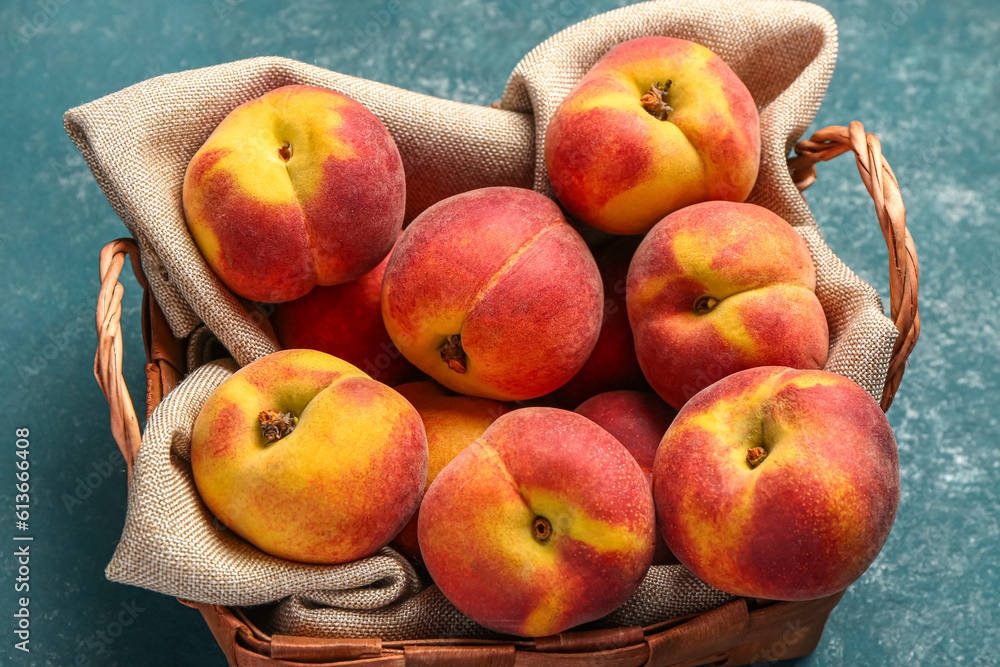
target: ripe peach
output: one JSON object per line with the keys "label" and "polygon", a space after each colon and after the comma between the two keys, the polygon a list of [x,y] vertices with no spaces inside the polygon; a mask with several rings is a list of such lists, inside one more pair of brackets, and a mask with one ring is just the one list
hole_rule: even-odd
{"label": "ripe peach", "polygon": [[637,463],[609,433],[581,415],[553,408],[535,407],[516,410],[497,419],[484,434],[443,469],[424,495],[418,525],[419,545],[428,571],[445,596],[463,613],[489,629],[524,636],[546,636],[601,617],[616,609],[635,591],[649,568],[654,548],[653,508],[649,485]]}
{"label": "ripe peach", "polygon": [[281,87],[236,108],[220,123],[189,163],[183,186],[183,207],[189,230],[207,263],[226,286],[237,294],[256,301],[279,302],[300,298],[316,285],[333,285],[353,280],[372,270],[388,253],[402,226],[405,202],[405,182],[401,157],[391,136],[374,113],[347,96],[328,89],[297,85]]}
{"label": "ripe peach", "polygon": [[600,330],[603,293],[599,271],[582,238],[564,219],[556,203],[528,189],[494,187],[471,191],[445,199],[424,211],[405,229],[388,263],[383,284],[382,309],[385,325],[394,343],[411,362],[446,387],[465,394],[504,400],[536,398],[564,384],[581,368],[595,345]]}
{"label": "ripe peach", "polygon": [[[651,484],[656,451],[662,438],[677,412],[653,393],[621,390],[598,394],[578,406],[575,412],[586,417],[606,430],[620,442],[636,460]],[[678,562],[661,537],[657,535],[653,565],[674,564]]]}
{"label": "ripe peach", "polygon": [[[503,403],[489,399],[454,394],[432,381],[418,381],[397,386],[396,390],[413,405],[422,419],[427,437],[429,464],[425,489],[429,487],[440,471],[463,450],[482,435],[495,420],[511,410]],[[412,560],[419,561],[420,556],[417,533],[419,508],[391,545]]]}
{"label": "ripe peach", "polygon": [[643,375],[636,356],[632,331],[629,323],[626,304],[626,282],[630,262],[641,239],[635,238],[620,238],[610,243],[596,254],[596,262],[601,275],[605,300],[602,325],[596,345],[582,368],[568,382],[545,398],[554,405],[573,407],[587,399],[605,391],[648,389],[648,384]]}
{"label": "ripe peach", "polygon": [[414,379],[420,374],[402,355],[392,342],[384,326],[381,310],[381,292],[383,277],[388,260],[388,256],[370,272],[353,281],[333,286],[318,287],[296,300],[277,304],[270,319],[281,347],[288,349],[301,348],[318,350],[342,359],[358,367],[374,379],[392,386]]}
{"label": "ripe peach", "polygon": [[544,149],[548,177],[557,196],[569,212],[599,229],[618,234],[646,233],[660,218],[687,205],[710,200],[744,201],[755,183],[759,166],[760,130],[757,110],[749,91],[723,60],[704,46],[680,39],[652,35],[616,45],[592,67],[556,110],[546,130]]}
{"label": "ripe peach", "polygon": [[660,530],[678,559],[704,582],[735,595],[781,600],[807,600],[831,595],[855,581],[870,565],[886,541],[898,507],[900,492],[897,448],[889,423],[874,398],[846,377],[823,371],[801,371],[778,367],[760,367],[736,373],[703,390],[685,404],[667,432],[656,455],[653,482]]}
{"label": "ripe peach", "polygon": [[310,563],[343,563],[370,555],[390,542],[417,509],[427,476],[428,454],[424,429],[417,411],[398,393],[337,358],[312,350],[285,350],[263,357],[235,373],[213,392],[199,413],[192,432],[191,464],[196,486],[208,509],[227,527],[265,552],[280,558]]}
{"label": "ripe peach", "polygon": [[806,243],[784,220],[761,206],[726,202],[708,202],[684,208],[664,218],[644,239],[630,265],[627,287],[627,302],[639,363],[652,388],[673,407],[680,408],[686,400],[711,383],[737,371],[756,366],[779,365],[803,369],[821,369],[827,361],[829,343],[827,320],[815,293],[815,270]]}

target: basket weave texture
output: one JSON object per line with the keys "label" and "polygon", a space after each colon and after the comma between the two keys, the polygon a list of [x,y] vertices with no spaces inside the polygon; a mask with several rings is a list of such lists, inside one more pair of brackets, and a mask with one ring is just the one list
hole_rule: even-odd
{"label": "basket weave texture", "polygon": [[[849,377],[880,399],[898,330],[884,314],[878,294],[840,261],[824,243],[813,216],[788,172],[787,154],[813,118],[825,92],[836,59],[836,26],[827,11],[808,3],[773,0],[728,3],[693,0],[677,2],[648,2],[603,14],[564,30],[530,52],[514,70],[498,110],[442,100],[280,58],[260,58],[158,77],[66,112],[65,125],[113,206],[139,244],[151,288],[175,336],[185,338],[204,322],[242,366],[277,349],[251,306],[229,293],[207,267],[185,226],[181,205],[181,185],[188,160],[232,108],[279,86],[300,82],[340,90],[363,103],[381,118],[399,145],[407,175],[407,219],[444,197],[478,187],[513,184],[551,194],[541,155],[545,127],[554,109],[586,71],[613,45],[643,35],[669,35],[701,42],[723,57],[751,90],[760,113],[762,150],[759,178],[749,200],[782,215],[806,240],[817,267],[817,294],[827,315],[832,341],[827,369]],[[433,588],[423,589],[412,568],[389,548],[368,559],[341,566],[313,566],[290,563],[267,556],[222,528],[198,499],[186,458],[190,431],[199,408],[215,386],[236,369],[234,364],[212,363],[195,370],[154,412],[142,441],[130,484],[128,513],[122,539],[106,573],[110,579],[205,603],[247,606],[281,600],[270,618],[274,629],[287,634],[396,637],[484,636],[486,632],[460,615]],[[607,623],[643,624],[716,607],[730,599],[676,566],[654,570],[635,597]]]}

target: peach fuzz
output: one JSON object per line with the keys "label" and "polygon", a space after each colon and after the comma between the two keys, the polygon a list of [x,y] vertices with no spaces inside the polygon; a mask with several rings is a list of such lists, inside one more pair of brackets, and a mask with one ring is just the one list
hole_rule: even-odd
{"label": "peach fuzz", "polygon": [[608,433],[581,415],[553,408],[535,407],[516,410],[497,419],[476,442],[469,446],[441,471],[424,496],[418,524],[419,545],[428,571],[444,595],[469,618],[492,630],[523,636],[546,636],[601,617],[618,608],[638,587],[650,565],[654,548],[653,506],[649,486],[641,469],[620,443]]}
{"label": "peach fuzz", "polygon": [[405,182],[402,161],[393,139],[379,119],[361,104],[341,93],[317,87],[297,85],[281,87],[237,107],[220,123],[188,164],[183,187],[184,214],[192,237],[213,272],[236,294],[260,302],[283,302],[301,297],[317,285],[331,285],[351,281],[372,270],[388,253],[402,226],[405,202]]}
{"label": "peach fuzz", "polygon": [[[427,480],[425,487],[429,487],[440,471],[464,449],[478,439],[495,420],[511,410],[503,403],[489,399],[459,395],[451,392],[432,381],[420,381],[400,385],[395,389],[415,407],[423,422],[427,438],[429,461]],[[419,509],[390,545],[412,560],[419,561],[420,557],[417,533]]]}
{"label": "peach fuzz", "polygon": [[605,299],[602,324],[597,342],[583,367],[565,384],[545,398],[548,403],[560,407],[574,407],[587,399],[600,393],[615,390],[631,390],[648,389],[648,384],[643,375],[635,353],[634,340],[628,317],[626,303],[626,281],[630,262],[641,239],[635,238],[621,238],[613,241],[594,253],[601,276]]}
{"label": "peach fuzz", "polygon": [[[264,357],[237,371],[212,393],[198,415],[192,434],[191,464],[196,486],[207,508],[227,527],[266,553],[289,560],[322,564],[343,563],[370,555],[390,542],[416,511],[426,480],[428,461],[426,438],[419,414],[401,395],[342,360],[313,350],[285,350]],[[275,437],[266,437],[267,424]]]}
{"label": "peach fuzz", "polygon": [[[592,397],[577,407],[575,412],[586,417],[606,430],[622,444],[638,463],[651,484],[656,451],[662,438],[677,412],[653,393],[647,392],[621,390],[602,393]],[[653,559],[653,565],[674,564],[678,562],[661,537],[657,534],[656,549]]]}
{"label": "peach fuzz", "polygon": [[898,455],[890,424],[874,399],[850,379],[824,371],[801,371],[778,367],[760,367],[731,375],[694,396],[680,411],[660,445],[654,467],[654,492],[660,529],[677,558],[697,576],[714,587],[736,595],[781,600],[808,600],[835,594],[859,578],[875,558],[888,537],[900,499]]}
{"label": "peach fuzz", "polygon": [[375,380],[393,386],[418,378],[419,372],[402,355],[391,341],[382,319],[381,306],[382,281],[388,260],[388,256],[370,272],[353,281],[333,286],[317,287],[304,296],[292,301],[276,304],[270,319],[280,345],[288,349],[304,348],[318,350],[337,357],[359,368]]}
{"label": "peach fuzz", "polygon": [[784,220],[761,206],[727,202],[708,202],[684,208],[664,218],[644,239],[630,265],[626,297],[639,363],[652,388],[668,403],[678,409],[698,391],[729,374],[755,366],[778,365],[804,369],[821,369],[827,361],[829,338],[826,316],[815,294],[815,269],[805,241]]}
{"label": "peach fuzz", "polygon": [[406,228],[390,258],[383,283],[382,308],[384,323],[397,348],[415,365],[452,391],[501,400],[529,399],[544,395],[568,381],[584,364],[599,335],[603,297],[600,273],[581,236],[565,221],[556,203],[533,191],[509,187],[495,187],[471,191],[448,198],[427,209]]}
{"label": "peach fuzz", "polygon": [[544,144],[545,164],[555,194],[571,214],[602,230],[619,234],[644,234],[662,217],[687,205],[710,200],[744,201],[755,183],[759,167],[760,131],[758,114],[751,94],[729,66],[708,48],[686,40],[652,35],[618,44],[604,55],[560,104],[547,127]]}

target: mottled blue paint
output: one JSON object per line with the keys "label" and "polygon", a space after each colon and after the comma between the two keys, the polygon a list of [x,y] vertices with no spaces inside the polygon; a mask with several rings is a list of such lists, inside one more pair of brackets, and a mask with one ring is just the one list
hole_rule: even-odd
{"label": "mottled blue paint", "polygon": [[[620,4],[611,0],[458,1],[348,2],[228,0],[143,3],[72,0],[6,0],[0,7],[0,234],[2,314],[0,327],[0,382],[5,427],[0,438],[0,516],[12,500],[14,427],[29,426],[32,434],[32,653],[13,652],[12,516],[0,521],[0,586],[0,663],[17,665],[224,665],[224,660],[198,614],[167,597],[107,582],[102,575],[123,526],[126,489],[124,465],[114,453],[106,405],[91,376],[98,251],[105,243],[126,233],[61,127],[63,111],[153,75],[260,55],[280,55],[439,96],[483,105],[498,99],[507,76],[522,54],[562,27]],[[835,610],[817,652],[796,664],[811,666],[996,664],[1000,633],[997,557],[1000,547],[997,397],[1000,380],[1000,234],[997,229],[999,205],[1000,8],[994,0],[821,0],[840,23],[840,58],[826,99],[812,129],[857,119],[878,135],[903,187],[910,225],[920,253],[923,334],[889,417],[899,440],[904,491],[897,523],[882,555]],[[888,286],[885,251],[871,206],[849,157],[820,166],[820,179],[807,194],[831,247],[885,295]],[[125,277],[126,375],[137,405],[143,405],[142,350],[138,321],[139,289]],[[135,619],[110,643],[101,638],[125,611],[134,602]],[[76,506],[65,503],[89,477],[93,490]]]}

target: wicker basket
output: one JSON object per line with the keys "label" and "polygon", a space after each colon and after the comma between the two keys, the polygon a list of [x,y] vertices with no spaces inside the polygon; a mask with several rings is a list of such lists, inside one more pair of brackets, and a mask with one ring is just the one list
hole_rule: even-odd
{"label": "wicker basket", "polygon": [[[740,599],[705,613],[677,618],[651,626],[561,633],[555,636],[513,641],[444,639],[383,642],[379,637],[332,639],[267,635],[254,626],[240,609],[180,601],[200,610],[231,666],[359,664],[400,665],[538,665],[575,664],[628,666],[651,665],[739,665],[808,655],[816,647],[829,614],[844,593],[808,602],[776,602],[754,599]],[[874,201],[877,217],[889,249],[891,317],[899,332],[893,351],[881,405],[887,411],[899,386],[909,354],[920,332],[917,299],[919,274],[915,247],[905,224],[905,212],[896,178],[882,155],[878,139],[856,122],[847,127],[828,127],[796,145],[796,155],[787,161],[793,180],[802,191],[816,179],[815,164],[853,150],[863,182]],[[110,405],[112,432],[131,471],[141,440],[138,418],[122,375],[121,301],[124,287],[117,281],[128,255],[136,278],[144,290],[142,324],[146,353],[147,417],[186,373],[185,342],[174,337],[145,280],[135,242],[123,238],[104,247],[100,259],[101,288],[97,306],[98,347],[95,360],[95,376]]]}

